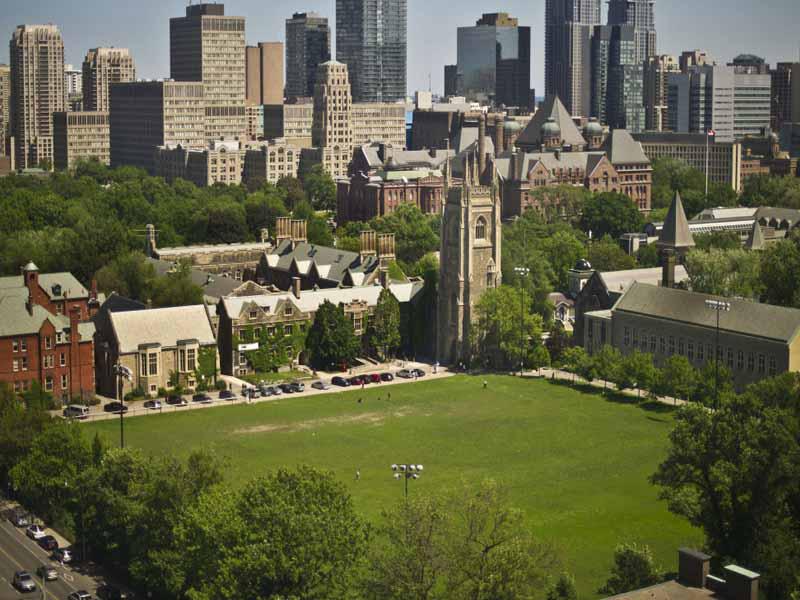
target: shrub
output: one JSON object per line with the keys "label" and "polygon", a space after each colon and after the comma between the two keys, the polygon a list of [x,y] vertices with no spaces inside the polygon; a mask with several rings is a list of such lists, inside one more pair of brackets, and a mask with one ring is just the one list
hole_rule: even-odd
{"label": "shrub", "polygon": [[228,389],[227,383],[223,380],[219,379],[221,380],[217,380],[215,386],[218,391],[223,391]]}

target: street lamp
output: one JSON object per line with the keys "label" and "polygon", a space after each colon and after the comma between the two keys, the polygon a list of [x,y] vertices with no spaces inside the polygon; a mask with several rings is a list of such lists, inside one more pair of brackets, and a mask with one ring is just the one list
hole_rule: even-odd
{"label": "street lamp", "polygon": [[515,267],[514,272],[519,276],[520,286],[520,304],[521,308],[519,328],[520,334],[520,377],[523,377],[524,363],[524,329],[523,325],[524,321],[524,291],[522,283],[524,277],[527,277],[530,273],[530,269],[526,267]]}
{"label": "street lamp", "polygon": [[716,325],[715,370],[715,390],[714,409],[717,410],[719,399],[718,395],[719,381],[719,368],[720,348],[719,344],[720,328],[720,312],[730,312],[731,308],[731,304],[729,302],[709,299],[705,301],[705,308],[716,311]]}
{"label": "street lamp", "polygon": [[117,395],[120,406],[119,410],[120,414],[120,448],[124,448],[124,422],[123,420],[125,407],[123,401],[123,381],[125,380],[132,381],[133,374],[130,368],[124,366],[117,362],[113,367],[113,370],[117,377]]}
{"label": "street lamp", "polygon": [[408,494],[408,481],[411,479],[418,480],[424,470],[424,466],[420,464],[392,464],[391,468],[394,473],[394,478],[397,480],[404,480],[404,495],[407,500]]}

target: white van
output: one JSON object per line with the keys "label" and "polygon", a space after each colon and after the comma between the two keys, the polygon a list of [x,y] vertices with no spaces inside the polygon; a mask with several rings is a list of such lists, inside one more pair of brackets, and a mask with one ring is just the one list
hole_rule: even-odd
{"label": "white van", "polygon": [[81,405],[70,405],[63,409],[63,417],[71,419],[84,419],[88,417],[89,413],[89,407]]}

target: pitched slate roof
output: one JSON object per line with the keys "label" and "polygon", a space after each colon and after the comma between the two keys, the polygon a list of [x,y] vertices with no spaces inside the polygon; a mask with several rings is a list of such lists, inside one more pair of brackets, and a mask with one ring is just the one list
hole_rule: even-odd
{"label": "pitched slate roof", "polygon": [[671,581],[650,587],[613,596],[604,600],[706,600],[719,598],[715,593],[707,589],[693,588],[684,586],[675,581]]}
{"label": "pitched slate roof", "polygon": [[375,256],[369,256],[362,258],[359,253],[340,249],[301,242],[294,244],[289,240],[283,240],[272,252],[265,254],[267,263],[271,269],[287,272],[291,272],[294,264],[301,275],[308,275],[314,267],[320,278],[334,282],[341,283],[348,272],[356,279],[362,278],[379,267],[379,259]]}
{"label": "pitched slate roof", "polygon": [[626,130],[620,129],[612,130],[601,147],[607,154],[612,164],[632,164],[649,165],[650,161],[643,151],[640,143],[634,140],[630,133]]}
{"label": "pitched slate roof", "polygon": [[765,242],[760,224],[756,220],[746,242],[746,247],[751,250],[760,250],[764,248]]}
{"label": "pitched slate roof", "polygon": [[[635,282],[653,285],[658,285],[662,278],[662,268],[657,267],[653,268],[645,268],[597,273],[608,291],[612,293],[622,293],[631,287]],[[676,283],[680,283],[688,280],[688,273],[683,265],[676,265],[675,274]]]}
{"label": "pitched slate roof", "polygon": [[[460,154],[472,150],[477,150],[479,129],[478,127],[461,127],[455,138],[454,143],[455,153]],[[487,134],[485,139],[486,145],[486,152],[493,156],[495,152],[494,143],[492,137]]]}
{"label": "pitched slate roof", "polygon": [[211,345],[216,343],[205,306],[200,305],[111,313],[110,320],[121,354],[136,353],[141,344],[158,344],[164,347],[176,347],[178,340],[198,340],[200,345]]}
{"label": "pitched slate roof", "polygon": [[[192,267],[190,270],[190,278],[192,283],[200,287],[203,291],[204,296],[210,303],[216,303],[221,298],[229,294],[242,285],[242,282],[235,279],[211,273]],[[145,259],[153,266],[157,275],[162,277],[173,271],[176,267],[176,263],[171,261],[160,260],[152,258]]]}
{"label": "pitched slate roof", "polygon": [[561,138],[565,144],[576,146],[586,146],[587,143],[572,120],[571,116],[561,101],[557,96],[550,96],[545,101],[543,105],[536,113],[516,141],[516,145],[522,148],[529,147],[540,147],[542,143],[541,129],[548,119],[553,118],[560,128],[561,132]]}
{"label": "pitched slate roof", "polygon": [[689,228],[682,202],[679,192],[676,191],[660,234],[657,246],[661,248],[680,249],[690,248],[695,246],[694,240]]}
{"label": "pitched slate roof", "polygon": [[[38,276],[39,285],[47,294],[51,300],[62,300],[67,297],[71,299],[82,298],[89,298],[89,291],[70,273],[64,272],[59,273],[40,273]],[[26,289],[23,276],[12,276],[0,277],[0,295],[10,289],[19,288]],[[58,290],[56,286],[60,286],[60,293],[57,295]]]}
{"label": "pitched slate roof", "polygon": [[683,290],[659,287],[635,282],[615,305],[613,311],[633,313],[714,329],[716,325],[716,312],[705,306],[705,300],[722,300],[731,303],[731,311],[720,313],[720,330],[745,335],[773,340],[785,343],[791,342],[800,331],[800,310],[742,300],[722,298]]}
{"label": "pitched slate roof", "polygon": [[515,165],[515,172],[511,173],[511,156],[504,156],[496,159],[495,163],[498,175],[501,179],[517,181],[527,178],[531,170],[539,163],[546,167],[550,172],[560,169],[579,169],[584,171],[587,176],[591,174],[597,166],[606,156],[604,152],[598,152],[576,151],[572,152],[529,152],[518,155]]}
{"label": "pitched slate roof", "polygon": [[[36,333],[40,330],[45,321],[50,321],[57,331],[68,331],[70,327],[70,317],[65,315],[54,315],[39,305],[34,305],[30,313],[26,305],[28,298],[27,288],[4,289],[0,295],[0,337],[31,334]],[[78,329],[82,342],[92,339],[95,331],[94,324],[90,322],[79,323]]]}

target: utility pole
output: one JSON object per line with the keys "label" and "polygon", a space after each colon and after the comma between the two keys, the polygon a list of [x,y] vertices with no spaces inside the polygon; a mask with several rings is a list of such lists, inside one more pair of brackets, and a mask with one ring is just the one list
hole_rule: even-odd
{"label": "utility pole", "polygon": [[714,406],[715,412],[719,407],[719,380],[720,338],[720,312],[730,312],[731,306],[730,302],[715,300],[705,300],[705,307],[716,312],[716,331],[715,354],[715,391]]}

